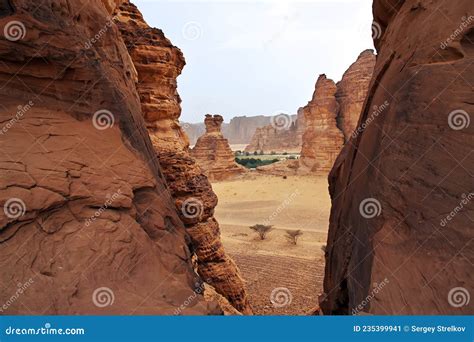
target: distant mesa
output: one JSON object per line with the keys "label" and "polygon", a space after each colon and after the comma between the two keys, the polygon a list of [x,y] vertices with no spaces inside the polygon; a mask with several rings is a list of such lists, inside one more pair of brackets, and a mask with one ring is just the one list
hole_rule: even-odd
{"label": "distant mesa", "polygon": [[223,120],[222,115],[216,115],[206,114],[204,122],[206,131],[197,141],[195,146],[191,151],[191,155],[197,162],[207,176],[212,181],[218,181],[231,179],[244,174],[247,170],[235,162],[235,158],[228,141],[223,135],[221,131]]}

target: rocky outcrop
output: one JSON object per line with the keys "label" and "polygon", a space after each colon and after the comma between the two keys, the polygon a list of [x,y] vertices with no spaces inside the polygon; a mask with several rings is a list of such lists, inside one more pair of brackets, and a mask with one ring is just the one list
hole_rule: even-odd
{"label": "rocky outcrop", "polygon": [[323,74],[318,77],[312,99],[306,106],[301,109],[305,119],[305,131],[303,137],[303,141],[299,163],[299,173],[324,174],[328,174],[344,142],[344,137],[342,132],[337,126],[336,120],[339,107],[335,96],[337,89],[335,83]]}
{"label": "rocky outcrop", "polygon": [[291,153],[299,153],[301,150],[303,134],[305,130],[304,116],[302,112],[300,111],[295,121],[288,115],[284,114],[276,115],[273,119],[272,124],[259,128],[257,128],[249,144],[245,149],[246,152],[263,151],[264,153],[277,152],[282,153],[286,152]]}
{"label": "rocky outcrop", "polygon": [[[469,299],[473,289],[472,261],[474,257],[472,224],[473,196],[472,184],[474,127],[470,121],[473,112],[474,56],[474,18],[468,15],[472,8],[472,1],[438,2],[411,0],[399,1],[375,0],[373,6],[376,31],[375,43],[378,53],[374,74],[359,122],[365,128],[345,145],[329,176],[332,205],[326,254],[325,295],[320,299],[324,314],[355,314],[363,311],[374,314],[474,314],[474,304]],[[388,104],[383,112],[374,112],[373,107]]]}
{"label": "rocky outcrop", "polygon": [[218,115],[214,115],[206,114],[205,119],[206,133],[200,137],[191,152],[191,156],[195,159],[209,179],[212,181],[220,181],[234,178],[243,174],[246,172],[245,168],[237,164],[233,153],[229,145],[228,140],[224,138],[221,132],[221,127],[223,120],[222,116]]}
{"label": "rocky outcrop", "polygon": [[117,11],[117,22],[138,74],[137,87],[147,128],[157,157],[159,161],[177,210],[191,238],[191,247],[197,258],[197,270],[203,279],[215,288],[217,292],[226,297],[235,308],[246,314],[252,313],[238,269],[231,259],[226,255],[220,240],[219,226],[213,215],[217,200],[208,180],[189,153],[187,137],[177,121],[181,112],[179,95],[176,90],[176,79],[185,64],[181,51],[170,42],[159,29],[149,27],[136,7],[124,0]]}
{"label": "rocky outcrop", "polygon": [[355,62],[347,69],[342,78],[337,84],[336,99],[339,105],[339,111],[337,117],[338,126],[343,132],[346,143],[356,128],[365,99],[367,95],[368,89],[372,76],[375,64],[375,56],[372,50],[365,50],[360,54]]}
{"label": "rocky outcrop", "polygon": [[193,290],[201,286],[201,279],[193,272],[185,227],[178,216],[162,175],[160,166],[146,130],[135,85],[137,75],[127,50],[111,17],[115,5],[113,1],[90,0],[85,7],[80,1],[49,1],[15,0],[12,6],[1,6],[0,69],[1,128],[0,141],[2,148],[0,159],[2,174],[0,185],[0,250],[1,270],[0,313],[5,314],[190,314],[220,313]]}

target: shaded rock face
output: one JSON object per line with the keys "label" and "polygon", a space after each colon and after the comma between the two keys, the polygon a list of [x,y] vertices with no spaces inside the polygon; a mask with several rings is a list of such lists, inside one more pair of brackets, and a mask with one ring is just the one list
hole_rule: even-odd
{"label": "shaded rock face", "polygon": [[356,128],[359,118],[368,90],[369,85],[371,80],[375,64],[375,56],[372,50],[364,50],[359,56],[355,62],[347,69],[342,78],[337,84],[336,99],[339,105],[339,112],[337,116],[337,120],[338,126],[343,132],[346,143]]}
{"label": "shaded rock face", "polygon": [[337,126],[336,120],[339,107],[335,96],[337,89],[334,81],[327,79],[325,75],[320,75],[316,83],[315,90],[312,99],[306,106],[301,109],[305,119],[306,128],[303,137],[303,142],[299,162],[299,172],[303,173],[324,174],[328,174],[344,142],[344,137],[342,132]]}
{"label": "shaded rock face", "polygon": [[[135,89],[136,72],[126,48],[110,15],[116,4],[112,1],[88,1],[86,6],[80,1],[46,1],[16,0],[7,14],[2,7],[1,32],[11,32],[0,37],[0,121],[2,126],[0,135],[2,175],[0,185],[0,248],[1,278],[0,303],[6,303],[0,310],[2,314],[174,314],[203,314],[220,312],[193,291],[202,283],[193,270],[184,226],[177,214],[143,121],[138,95]],[[14,23],[20,35],[5,28]]]}
{"label": "shaded rock face", "polygon": [[191,152],[192,157],[196,160],[204,172],[211,181],[219,181],[234,178],[246,172],[245,168],[237,164],[233,153],[229,145],[228,140],[224,138],[221,132],[221,127],[223,120],[222,116],[218,115],[214,115],[206,114],[205,119],[206,133],[200,137]]}
{"label": "shaded rock face", "polygon": [[[269,125],[259,128],[257,128],[249,144],[245,149],[246,152],[263,151],[266,153],[275,152],[283,152],[298,153],[301,151],[302,139],[305,128],[304,116],[301,111],[294,122],[291,117],[284,114],[278,115],[274,118],[275,122]],[[280,118],[283,124],[279,125],[277,121]]]}
{"label": "shaded rock face", "polygon": [[[472,221],[473,195],[472,183],[474,127],[471,123],[474,99],[472,89],[474,82],[474,19],[467,22],[466,15],[472,11],[472,0],[441,3],[415,0],[395,1],[377,1],[373,3],[374,19],[380,29],[375,41],[378,53],[374,74],[358,125],[365,123],[365,129],[345,145],[329,176],[332,205],[326,254],[325,295],[320,299],[324,314],[352,314],[364,311],[374,314],[474,314],[472,296],[474,277],[471,264],[474,257]],[[373,112],[373,106],[381,106],[385,101],[389,104],[381,114]]]}
{"label": "shaded rock face", "polygon": [[238,268],[225,253],[220,240],[219,226],[213,216],[217,199],[207,178],[191,156],[189,152],[187,137],[178,123],[180,112],[180,99],[176,91],[176,79],[185,64],[181,51],[170,43],[161,30],[149,27],[136,7],[127,1],[123,1],[117,11],[117,22],[138,74],[137,87],[147,128],[156,154],[158,158],[178,213],[191,238],[190,247],[197,257],[197,271],[206,282],[215,287],[216,291],[228,299],[235,308],[246,314],[252,313]]}

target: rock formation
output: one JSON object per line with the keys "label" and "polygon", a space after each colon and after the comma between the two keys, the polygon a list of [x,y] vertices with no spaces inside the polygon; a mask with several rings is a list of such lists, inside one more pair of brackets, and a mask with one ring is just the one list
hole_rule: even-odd
{"label": "rock formation", "polygon": [[164,314],[182,313],[203,314],[221,312],[193,291],[201,285],[201,279],[193,272],[185,227],[178,216],[162,175],[160,166],[146,130],[135,85],[137,76],[129,54],[111,17],[115,5],[113,1],[90,0],[85,7],[80,1],[50,1],[14,0],[14,6],[1,6],[0,68],[1,130],[0,138],[2,175],[0,185],[0,250],[1,270],[0,313],[5,314]]}
{"label": "rock formation", "polygon": [[224,138],[221,132],[221,127],[223,120],[222,116],[218,115],[214,115],[206,114],[205,119],[206,133],[200,137],[191,152],[192,157],[195,159],[204,172],[211,181],[219,181],[234,178],[246,172],[245,168],[236,163],[234,155],[229,145],[228,140]]}
{"label": "rock formation", "polygon": [[346,143],[356,128],[359,118],[368,90],[369,84],[371,80],[375,64],[375,56],[372,50],[364,50],[359,56],[355,62],[347,69],[342,78],[337,84],[336,99],[339,105],[339,112],[337,116],[337,120],[338,126],[343,132]]}
{"label": "rock formation", "polygon": [[[471,298],[474,280],[472,265],[474,258],[472,216],[474,196],[472,186],[474,127],[470,121],[473,112],[474,96],[471,88],[474,83],[474,17],[468,15],[472,10],[472,0],[451,2],[377,0],[372,4],[376,29],[375,44],[378,52],[374,74],[359,122],[364,128],[344,146],[329,176],[332,205],[326,256],[325,295],[320,299],[324,314],[349,314],[363,311],[375,314],[474,314],[474,304]],[[388,105],[383,112],[373,112],[373,106],[381,106],[386,101]]]}
{"label": "rock formation", "polygon": [[337,89],[335,83],[323,74],[318,77],[312,99],[302,110],[305,120],[306,125],[304,133],[299,166],[299,173],[328,174],[344,142],[343,132],[337,126],[336,120],[339,107],[335,96]]}
{"label": "rock formation", "polygon": [[[303,133],[305,129],[304,116],[300,111],[295,121],[293,121],[291,117],[284,114],[276,115],[274,119],[275,122],[260,128],[257,128],[249,144],[245,149],[246,152],[262,151],[266,153],[275,152],[284,153],[282,152],[299,153],[301,150]],[[278,125],[279,118],[282,124]]]}
{"label": "rock formation", "polygon": [[243,281],[235,264],[225,253],[220,240],[219,226],[213,215],[217,200],[209,182],[189,153],[188,141],[178,122],[180,111],[180,100],[176,90],[176,79],[185,64],[181,51],[172,45],[160,30],[149,27],[136,7],[127,1],[123,1],[117,13],[117,22],[138,74],[137,89],[141,99],[142,109],[149,134],[179,214],[191,238],[191,246],[197,257],[197,272],[237,309],[246,315],[252,313],[244,287]]}
{"label": "rock formation", "polygon": [[[224,136],[229,142],[229,144],[249,144],[257,129],[266,126],[270,124],[273,116],[257,115],[259,116],[238,116],[231,119],[229,123],[223,122],[221,131]],[[205,133],[205,125],[202,123],[191,123],[181,122],[181,126],[186,133],[189,139],[191,145],[195,145],[199,137]],[[293,121],[296,119],[296,115],[290,115]]]}

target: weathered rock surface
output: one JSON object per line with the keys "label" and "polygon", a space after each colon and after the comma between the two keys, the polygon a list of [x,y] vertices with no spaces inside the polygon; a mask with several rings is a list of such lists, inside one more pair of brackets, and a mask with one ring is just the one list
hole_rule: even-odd
{"label": "weathered rock surface", "polygon": [[[135,89],[136,73],[126,48],[111,17],[115,2],[94,0],[84,3],[77,1],[46,1],[16,0],[13,7],[1,7],[0,26],[5,33],[0,38],[1,162],[0,202],[3,208],[0,213],[0,303],[6,303],[0,308],[1,314],[173,314],[179,309],[182,314],[220,313],[193,290],[202,282],[193,270],[184,226],[178,216],[167,188],[142,118],[139,99]],[[16,24],[16,31],[7,29]]]}
{"label": "weathered rock surface", "polygon": [[179,124],[178,119],[181,112],[179,95],[176,90],[176,78],[180,74],[185,62],[181,51],[170,42],[159,29],[149,27],[138,10],[134,5],[124,1],[117,12],[118,24],[124,40],[138,73],[137,87],[147,128],[177,210],[191,238],[191,247],[197,258],[197,270],[204,280],[210,284],[238,310],[246,314],[252,313],[239,271],[234,263],[225,253],[220,240],[219,226],[213,215],[217,200],[208,180],[189,153],[187,138]]}
{"label": "weathered rock surface", "polygon": [[365,50],[360,54],[355,62],[347,69],[342,78],[337,84],[336,99],[339,105],[339,111],[337,117],[338,126],[343,132],[346,143],[356,128],[368,90],[369,85],[371,80],[375,64],[375,56],[372,50]]}
{"label": "weathered rock surface", "polygon": [[[304,114],[300,111],[295,121],[289,115],[281,114],[276,116],[273,123],[260,128],[257,128],[250,142],[245,149],[246,152],[262,151],[265,153],[275,152],[282,153],[286,152],[291,153],[298,153],[301,151],[303,134],[305,130]],[[277,121],[280,119],[281,122],[280,126]]]}
{"label": "weathered rock surface", "polygon": [[323,74],[318,77],[312,99],[306,106],[301,109],[304,116],[305,124],[305,131],[303,137],[303,142],[299,162],[299,173],[324,174],[328,174],[344,142],[343,132],[337,126],[336,120],[339,107],[335,96],[337,89],[335,83]]}
{"label": "weathered rock surface", "polygon": [[197,162],[207,176],[212,181],[220,181],[234,178],[245,173],[246,169],[235,162],[235,157],[229,145],[228,140],[224,138],[221,132],[221,127],[223,120],[222,116],[218,115],[214,115],[206,114],[205,119],[206,133],[198,139],[197,143],[191,151],[191,155]]}
{"label": "weathered rock surface", "polygon": [[[325,294],[320,303],[325,314],[347,314],[363,311],[375,314],[474,314],[474,301],[468,299],[473,293],[474,275],[472,271],[474,256],[472,220],[473,206],[472,171],[474,167],[474,126],[471,122],[474,100],[472,88],[474,81],[474,20],[466,20],[467,16],[472,10],[472,1],[440,2],[413,0],[398,1],[376,0],[373,5],[374,18],[381,31],[374,41],[378,52],[374,75],[359,123],[367,123],[364,130],[345,145],[329,176],[332,205],[326,256]],[[386,102],[390,104],[383,112],[374,115],[372,108]]]}

